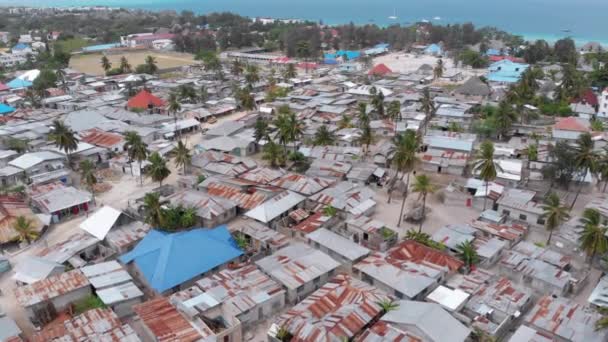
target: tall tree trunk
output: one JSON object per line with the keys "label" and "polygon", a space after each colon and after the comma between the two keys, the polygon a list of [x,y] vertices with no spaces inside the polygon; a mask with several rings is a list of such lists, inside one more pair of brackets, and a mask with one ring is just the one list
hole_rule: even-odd
{"label": "tall tree trunk", "polygon": [[550,246],[551,238],[552,240],[553,229],[549,230],[549,234],[546,244],[547,248],[548,247]]}
{"label": "tall tree trunk", "polygon": [[399,227],[402,221],[403,217],[403,213],[406,201],[408,194],[410,178],[410,173],[408,172],[405,190],[404,190],[402,202],[401,206],[400,213],[397,226]]}
{"label": "tall tree trunk", "polygon": [[143,162],[139,161],[139,165],[140,181],[140,185],[143,186],[143,176],[142,163]]}
{"label": "tall tree trunk", "polygon": [[426,194],[424,194],[423,199],[422,217],[420,221],[419,228],[418,232],[421,233],[422,231],[422,226],[425,219],[426,205]]}
{"label": "tall tree trunk", "polygon": [[572,211],[579,196],[582,190],[583,185],[582,181],[584,180],[584,178],[580,180],[581,182],[577,191],[574,199],[570,207],[570,211]]}
{"label": "tall tree trunk", "polygon": [[486,181],[485,184],[486,185],[485,189],[484,204],[484,209],[483,209],[485,212],[486,208],[488,193],[488,181]]}

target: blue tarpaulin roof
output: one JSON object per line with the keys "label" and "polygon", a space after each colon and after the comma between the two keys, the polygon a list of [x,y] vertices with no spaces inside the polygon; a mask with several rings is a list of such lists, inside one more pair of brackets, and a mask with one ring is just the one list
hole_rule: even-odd
{"label": "blue tarpaulin roof", "polygon": [[32,86],[32,82],[27,81],[17,78],[16,78],[6,84],[9,88],[15,89],[22,88],[27,88]]}
{"label": "blue tarpaulin roof", "polygon": [[0,114],[2,115],[10,113],[14,111],[16,109],[3,103],[0,103]]}
{"label": "blue tarpaulin roof", "polygon": [[192,230],[173,233],[164,232],[157,230],[151,230],[134,249],[119,258],[121,262],[126,263],[134,262],[152,288],[159,292],[163,292],[205,273],[238,257],[243,254],[231,236],[225,225],[210,229],[197,228]]}

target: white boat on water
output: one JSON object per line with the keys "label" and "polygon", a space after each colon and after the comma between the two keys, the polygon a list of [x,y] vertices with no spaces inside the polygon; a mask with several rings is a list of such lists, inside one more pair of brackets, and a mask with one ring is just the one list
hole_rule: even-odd
{"label": "white boat on water", "polygon": [[441,17],[437,16],[436,16],[432,19],[438,21],[442,19]]}
{"label": "white boat on water", "polygon": [[389,16],[388,19],[392,20],[396,20],[399,18],[396,15],[396,9],[394,9],[394,11],[393,15]]}

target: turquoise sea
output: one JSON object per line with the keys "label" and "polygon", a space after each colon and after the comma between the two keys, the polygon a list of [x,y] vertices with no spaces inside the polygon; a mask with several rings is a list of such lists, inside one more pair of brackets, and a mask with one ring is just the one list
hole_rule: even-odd
{"label": "turquoise sea", "polygon": [[[321,21],[327,24],[339,24],[353,22],[358,24],[373,23],[380,25],[386,25],[394,23],[409,23],[424,20],[442,24],[470,22],[484,26],[494,26],[533,39],[542,38],[553,41],[569,35],[580,43],[594,40],[608,45],[608,24],[606,17],[608,10],[608,0],[512,0],[508,1],[484,0],[51,0],[19,0],[18,5],[39,7],[46,6],[62,7],[99,5],[156,10],[191,10],[197,13],[205,13],[219,11],[229,11],[251,17],[262,16],[286,18],[297,18]],[[0,0],[0,5],[16,5],[15,0]],[[395,20],[387,18],[394,15],[399,18]]]}

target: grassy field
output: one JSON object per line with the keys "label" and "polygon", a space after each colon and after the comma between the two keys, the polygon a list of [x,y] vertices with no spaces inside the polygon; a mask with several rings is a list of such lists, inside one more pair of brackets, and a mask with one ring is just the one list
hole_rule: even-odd
{"label": "grassy field", "polygon": [[84,39],[80,38],[72,38],[74,39],[60,40],[59,40],[53,43],[55,47],[65,52],[72,52],[80,49],[86,46],[93,44],[93,43]]}
{"label": "grassy field", "polygon": [[[193,64],[194,62],[194,56],[190,54],[176,53],[165,53],[150,51],[135,51],[109,55],[107,56],[113,67],[118,67],[122,56],[126,57],[133,69],[140,64],[144,64],[145,58],[149,55],[155,57],[159,69],[173,68]],[[70,67],[81,72],[93,75],[103,75],[104,73],[100,62],[102,55],[100,52],[95,54],[77,55],[71,57],[70,63]]]}

